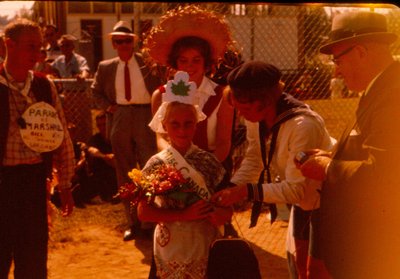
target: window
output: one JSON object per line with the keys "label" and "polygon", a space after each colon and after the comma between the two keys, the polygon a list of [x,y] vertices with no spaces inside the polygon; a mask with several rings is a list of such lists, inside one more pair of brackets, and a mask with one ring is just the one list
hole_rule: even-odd
{"label": "window", "polygon": [[235,4],[231,7],[232,9],[232,14],[236,15],[240,16],[238,15],[242,16],[246,14],[246,5],[242,4]]}
{"label": "window", "polygon": [[115,7],[114,3],[104,2],[93,2],[93,12],[96,13],[115,13]]}
{"label": "window", "polygon": [[84,2],[76,1],[78,2],[71,1],[69,1],[67,2],[68,6],[68,12],[71,13],[90,13],[91,11],[90,6],[90,2]]}
{"label": "window", "polygon": [[121,12],[124,13],[133,13],[134,9],[133,8],[133,3],[131,2],[127,2],[129,3],[121,3]]}

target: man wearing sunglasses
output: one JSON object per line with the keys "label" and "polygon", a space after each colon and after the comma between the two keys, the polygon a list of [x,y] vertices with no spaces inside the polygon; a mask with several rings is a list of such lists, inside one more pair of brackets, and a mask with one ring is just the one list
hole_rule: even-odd
{"label": "man wearing sunglasses", "polygon": [[[145,63],[141,54],[135,52],[136,36],[127,22],[121,20],[113,27],[113,31],[109,34],[113,47],[117,52],[118,56],[114,58],[100,62],[92,86],[93,94],[96,105],[107,112],[107,128],[116,162],[117,179],[120,186],[130,181],[127,173],[138,166],[143,167],[149,158],[157,152],[157,148],[155,135],[148,126],[152,118],[150,102],[152,92],[159,86],[165,83]],[[124,234],[124,241],[131,240],[138,236],[150,236],[153,227],[140,223],[137,217],[136,208],[131,209],[128,201],[124,203],[129,227]]]}
{"label": "man wearing sunglasses", "polygon": [[312,251],[321,256],[333,278],[400,278],[400,235],[398,229],[400,225],[400,121],[400,63],[394,61],[389,47],[397,39],[397,35],[387,31],[386,19],[384,15],[371,12],[347,12],[333,17],[331,39],[319,50],[325,54],[332,55],[335,66],[335,74],[342,75],[349,90],[360,92],[361,96],[355,117],[343,134],[332,154],[318,150],[307,151],[308,158],[299,168],[305,177],[324,181],[321,192],[320,219],[318,223],[317,238],[313,239],[316,249]]}

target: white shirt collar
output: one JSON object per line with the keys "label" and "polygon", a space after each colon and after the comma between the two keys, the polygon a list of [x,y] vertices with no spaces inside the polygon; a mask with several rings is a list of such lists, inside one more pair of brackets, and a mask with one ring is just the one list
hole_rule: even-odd
{"label": "white shirt collar", "polygon": [[127,61],[120,60],[122,59],[120,57],[119,60],[119,64],[121,65],[125,65],[126,61],[128,63],[128,67],[129,66],[132,64],[132,60],[133,54]]}
{"label": "white shirt collar", "polygon": [[24,84],[23,88],[19,88],[21,87],[17,86],[17,83],[11,75],[7,72],[6,68],[4,68],[5,73],[6,77],[0,76],[0,83],[1,83],[9,87],[11,89],[20,92],[23,96],[28,97],[28,94],[30,90],[32,79],[33,81],[33,73],[32,71],[28,71],[28,74]]}

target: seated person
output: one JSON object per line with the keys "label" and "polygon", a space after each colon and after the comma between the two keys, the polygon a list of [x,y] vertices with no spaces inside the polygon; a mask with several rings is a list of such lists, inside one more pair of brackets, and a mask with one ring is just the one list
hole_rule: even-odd
{"label": "seated person", "polygon": [[[77,141],[76,138],[76,126],[72,123],[68,123],[67,127],[73,144],[75,159],[75,163],[74,174],[71,180],[72,193],[74,201],[75,206],[78,208],[84,208],[86,203],[93,197],[93,191],[90,187],[89,180],[89,175],[88,166],[84,150],[86,146],[85,144]],[[54,191],[51,191],[51,199],[52,203],[59,207],[60,205],[60,198],[58,190],[54,187]],[[53,173],[57,181],[57,176],[58,170],[54,168]]]}
{"label": "seated person", "polygon": [[98,193],[103,201],[116,201],[112,198],[117,192],[118,188],[116,176],[114,155],[112,152],[111,142],[106,137],[106,115],[105,111],[101,111],[96,117],[96,125],[99,131],[88,140],[87,152],[86,153],[91,173],[90,174],[90,180],[96,189],[96,193]]}
{"label": "seated person", "polygon": [[[96,117],[96,125],[99,131],[90,138],[87,143],[74,141],[75,152],[77,164],[76,163],[75,174],[72,181],[73,193],[74,199],[77,206],[85,207],[85,204],[89,204],[92,203],[92,199],[99,195],[102,201],[108,201],[115,202],[119,201],[113,198],[117,191],[117,182],[115,168],[114,155],[112,152],[111,143],[106,137],[106,114],[102,110]],[[74,136],[74,131],[70,134]]]}
{"label": "seated person", "polygon": [[90,77],[90,69],[86,58],[78,54],[74,51],[75,47],[75,43],[77,40],[74,36],[67,34],[62,35],[58,42],[62,52],[62,55],[58,56],[52,63],[51,65],[54,71],[58,73],[57,77],[64,78],[76,78],[79,80],[83,80]]}

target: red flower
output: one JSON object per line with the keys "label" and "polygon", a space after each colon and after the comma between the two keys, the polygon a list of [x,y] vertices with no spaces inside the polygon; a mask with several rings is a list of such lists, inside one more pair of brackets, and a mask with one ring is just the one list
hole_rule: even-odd
{"label": "red flower", "polygon": [[[147,197],[149,201],[153,200],[156,195],[162,195],[166,196],[180,204],[183,202],[184,204],[188,201],[195,201],[197,195],[189,186],[187,179],[184,178],[181,172],[171,165],[163,165],[147,176],[143,176],[141,172],[137,168],[128,173],[133,182],[126,183],[120,187],[117,196],[121,198],[129,201],[133,204],[137,204],[142,198]],[[188,195],[192,195],[192,198],[188,199]]]}

